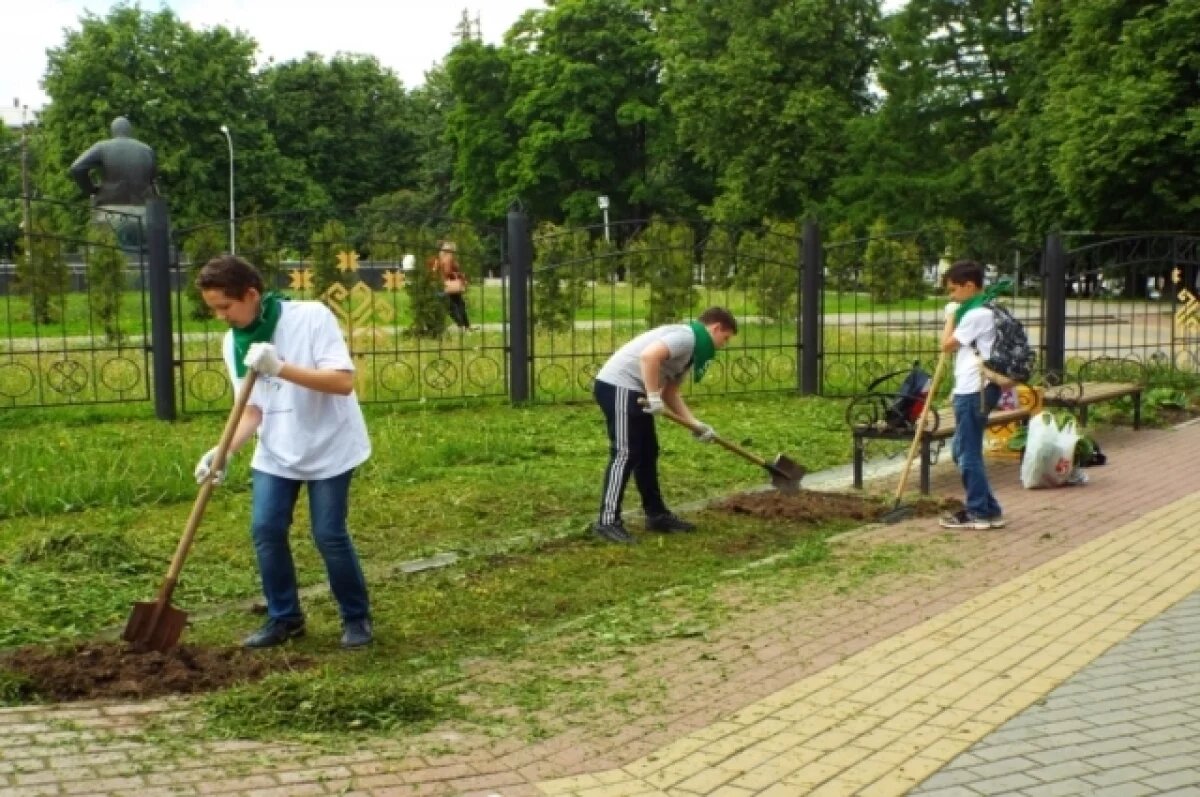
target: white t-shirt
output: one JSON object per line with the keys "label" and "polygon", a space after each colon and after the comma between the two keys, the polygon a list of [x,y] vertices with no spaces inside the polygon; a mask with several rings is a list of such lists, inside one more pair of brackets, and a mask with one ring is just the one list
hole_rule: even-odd
{"label": "white t-shirt", "polygon": [[642,392],[646,390],[642,378],[640,357],[647,348],[658,341],[667,346],[669,355],[660,368],[660,378],[664,385],[669,383],[680,384],[691,365],[695,347],[695,333],[688,324],[670,324],[648,330],[629,341],[614,353],[597,373],[596,380]]}
{"label": "white t-shirt", "polygon": [[[345,396],[320,392],[281,379],[260,374],[248,402],[259,408],[263,415],[251,467],[279,477],[303,481],[331,478],[358,466],[368,459],[372,451],[364,419],[355,394]],[[282,361],[306,367],[355,371],[354,365],[333,314],[325,305],[314,301],[283,301],[281,316],[272,341]],[[224,358],[236,391],[241,386],[233,362],[233,337],[231,329],[224,341]]]}
{"label": "white t-shirt", "polygon": [[979,392],[984,388],[980,370],[980,354],[984,360],[990,357],[995,343],[996,334],[993,310],[986,307],[978,307],[970,310],[965,314],[954,330],[954,336],[962,346],[956,352],[953,395],[961,395]]}

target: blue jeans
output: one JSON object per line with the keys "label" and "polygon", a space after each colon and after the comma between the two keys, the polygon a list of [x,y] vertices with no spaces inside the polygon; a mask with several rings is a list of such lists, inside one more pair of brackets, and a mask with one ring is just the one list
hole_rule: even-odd
{"label": "blue jeans", "polygon": [[1002,513],[1001,508],[991,491],[983,458],[983,438],[987,414],[996,406],[1001,392],[998,386],[989,383],[984,390],[982,396],[979,392],[952,396],[956,425],[956,429],[952,444],[952,456],[960,471],[962,482],[966,492],[966,510],[972,517],[985,519],[999,517]]}
{"label": "blue jeans", "polygon": [[331,478],[307,482],[279,477],[252,469],[253,491],[251,529],[269,618],[292,621],[303,619],[289,537],[294,508],[302,485],[307,484],[313,539],[324,562],[331,590],[337,602],[343,623],[369,618],[369,605],[365,579],[346,525],[350,484],[354,469]]}

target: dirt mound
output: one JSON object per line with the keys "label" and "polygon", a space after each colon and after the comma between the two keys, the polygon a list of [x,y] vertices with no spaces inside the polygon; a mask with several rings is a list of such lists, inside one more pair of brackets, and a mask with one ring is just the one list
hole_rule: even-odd
{"label": "dirt mound", "polygon": [[[817,523],[838,519],[859,520],[865,523],[878,521],[881,515],[892,507],[893,500],[878,497],[853,494],[801,490],[792,494],[770,491],[737,494],[712,505],[714,509],[770,519],[789,520],[806,523]],[[913,507],[916,516],[930,516],[959,509],[963,506],[958,499],[945,499],[924,496],[903,502]]]}
{"label": "dirt mound", "polygon": [[212,648],[184,645],[166,653],[151,652],[140,653],[123,644],[87,643],[69,648],[25,647],[0,657],[0,670],[7,671],[9,683],[3,696],[9,700],[34,699],[61,701],[100,699],[141,699],[173,694],[186,694],[218,690],[238,683],[259,680],[272,671],[302,667],[307,663],[294,657],[267,654],[236,648]]}

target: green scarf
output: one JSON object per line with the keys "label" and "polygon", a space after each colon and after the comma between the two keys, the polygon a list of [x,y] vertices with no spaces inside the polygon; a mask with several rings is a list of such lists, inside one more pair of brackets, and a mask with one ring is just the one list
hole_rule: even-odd
{"label": "green scarf", "polygon": [[256,342],[269,342],[273,337],[282,313],[282,296],[274,292],[268,292],[262,295],[258,317],[245,328],[232,327],[234,350],[234,366],[239,379],[245,376],[248,369],[244,362],[245,357],[250,345]]}
{"label": "green scarf", "polygon": [[690,321],[689,324],[695,336],[695,344],[693,358],[693,376],[696,383],[700,382],[709,364],[715,356],[716,351],[714,343],[710,333],[704,325],[698,321]]}
{"label": "green scarf", "polygon": [[966,313],[973,309],[983,306],[987,303],[994,300],[1002,293],[1006,293],[1012,288],[1012,281],[1007,278],[1003,278],[961,303],[955,314],[955,326],[959,324]]}

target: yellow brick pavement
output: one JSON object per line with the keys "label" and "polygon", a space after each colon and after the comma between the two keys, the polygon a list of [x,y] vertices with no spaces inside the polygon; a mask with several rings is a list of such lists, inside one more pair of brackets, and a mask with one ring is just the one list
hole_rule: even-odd
{"label": "yellow brick pavement", "polygon": [[855,795],[887,797],[904,794],[980,739],[1045,695],[1143,624],[1200,587],[1200,495],[1193,495],[1154,511],[1083,546],[754,703],[725,720],[688,735],[618,769],[541,782],[540,793],[557,797],[610,797],[780,795]]}

